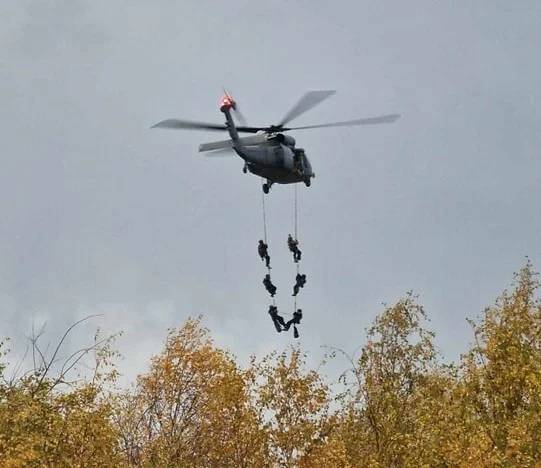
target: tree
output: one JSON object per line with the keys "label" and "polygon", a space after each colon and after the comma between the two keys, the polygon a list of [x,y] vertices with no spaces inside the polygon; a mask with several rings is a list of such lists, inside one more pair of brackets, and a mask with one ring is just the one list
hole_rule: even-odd
{"label": "tree", "polygon": [[422,327],[421,322],[427,314],[410,293],[395,305],[385,310],[367,331],[367,343],[362,349],[360,357],[352,366],[351,373],[353,380],[346,383],[347,374],[342,375],[342,381],[347,384],[347,391],[343,397],[341,428],[341,437],[346,448],[349,462],[355,466],[408,466],[412,452],[418,460],[427,449],[426,442],[425,419],[419,402],[429,397],[436,403],[436,395],[441,394],[441,381],[446,379],[437,365],[436,354],[432,341],[434,334]]}
{"label": "tree", "polygon": [[235,467],[264,466],[265,448],[263,435],[259,428],[258,413],[250,406],[250,397],[244,374],[229,354],[214,347],[207,328],[200,327],[200,318],[188,320],[181,330],[170,329],[162,353],[153,357],[149,372],[138,377],[136,388],[119,398],[119,412],[116,419],[120,434],[122,449],[129,464],[136,466],[208,466]]}
{"label": "tree", "polygon": [[[6,379],[6,341],[0,341],[0,465],[8,467],[37,466],[245,467],[351,468],[358,467],[451,467],[541,466],[541,300],[535,298],[541,285],[529,262],[516,276],[513,292],[505,292],[472,324],[475,341],[457,364],[445,365],[439,361],[433,342],[434,334],[425,328],[426,313],[410,293],[375,318],[358,359],[350,358],[351,369],[340,377],[346,389],[334,398],[330,386],[318,371],[306,369],[307,356],[297,345],[258,359],[252,357],[249,367],[242,369],[231,354],[215,346],[200,317],[188,320],[181,329],[169,329],[162,352],[153,357],[148,371],[138,377],[135,386],[121,392],[114,388],[117,372],[114,365],[113,336],[102,338],[98,329],[92,345],[77,351],[66,359],[58,358],[65,339],[78,322],[68,329],[49,357],[39,344],[43,331],[31,337],[33,368],[17,377]],[[85,356],[94,355],[91,373],[83,373]]]}
{"label": "tree", "polygon": [[471,321],[475,337],[475,345],[463,356],[462,397],[469,410],[469,420],[478,427],[479,437],[484,438],[486,449],[485,458],[494,464],[505,463],[517,466],[531,466],[541,462],[541,302],[534,296],[540,285],[529,261],[515,277],[515,287],[512,293],[504,292],[493,307],[487,308],[478,322]]}
{"label": "tree", "polygon": [[[116,463],[120,467],[120,460],[116,453],[116,434],[110,422],[112,410],[106,388],[108,383],[115,382],[116,372],[110,361],[116,355],[111,349],[111,342],[114,337],[101,338],[99,330],[96,334],[93,345],[75,352],[63,362],[58,359],[59,352],[67,336],[80,321],[68,329],[50,357],[40,348],[39,340],[43,332],[32,336],[31,345],[34,357],[34,367],[21,376],[7,381],[4,376],[5,364],[0,366],[0,464],[6,467],[39,466],[49,467],[68,466],[109,466]],[[71,376],[88,353],[94,354],[95,361],[90,379],[78,379]],[[60,362],[60,372],[53,371],[54,366]]]}
{"label": "tree", "polygon": [[419,323],[425,315],[421,307],[415,304],[410,295],[379,316],[368,332],[368,342],[363,348],[360,359],[353,366],[353,379],[345,396],[335,437],[345,445],[349,462],[354,466],[487,466],[537,466],[541,461],[541,302],[535,297],[539,284],[529,262],[517,276],[513,293],[504,292],[493,307],[487,308],[478,322],[470,321],[474,330],[475,343],[457,365],[443,365],[437,361],[432,342],[433,334],[424,330]]}
{"label": "tree", "polygon": [[329,387],[325,385],[317,372],[304,370],[306,356],[296,347],[280,354],[272,353],[264,358],[258,363],[252,361],[257,378],[256,405],[265,417],[265,429],[269,439],[269,454],[272,466],[292,467],[311,459],[312,466],[316,466],[316,454],[312,453],[328,436],[331,425],[329,414]]}

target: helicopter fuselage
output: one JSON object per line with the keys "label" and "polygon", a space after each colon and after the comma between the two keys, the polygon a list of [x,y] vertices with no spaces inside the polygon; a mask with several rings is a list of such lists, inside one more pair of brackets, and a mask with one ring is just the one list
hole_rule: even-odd
{"label": "helicopter fuselage", "polygon": [[303,182],[310,186],[310,179],[315,176],[308,158],[302,149],[294,149],[286,145],[271,141],[255,146],[243,146],[239,148],[235,148],[235,152],[245,161],[247,170],[253,174],[264,178],[272,183],[287,184]]}
{"label": "helicopter fuselage", "polygon": [[261,136],[265,135],[264,140],[255,144],[241,144],[235,124],[231,114],[231,108],[235,105],[227,98],[220,109],[224,114],[226,118],[225,126],[233,142],[233,149],[245,162],[244,172],[248,172],[266,179],[267,183],[263,185],[263,189],[266,194],[274,183],[285,184],[304,182],[308,188],[311,184],[311,180],[315,175],[303,148],[295,148],[296,141],[293,137],[280,133],[258,132]]}

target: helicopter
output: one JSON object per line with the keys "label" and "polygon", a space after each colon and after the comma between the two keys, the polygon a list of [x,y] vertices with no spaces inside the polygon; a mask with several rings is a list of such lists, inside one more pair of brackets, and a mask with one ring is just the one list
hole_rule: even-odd
{"label": "helicopter", "polygon": [[[220,110],[225,116],[225,124],[216,124],[186,120],[168,119],[155,124],[151,128],[204,130],[225,131],[229,133],[230,139],[201,144],[198,152],[211,152],[215,154],[234,151],[244,162],[243,173],[249,172],[267,180],[262,186],[264,194],[268,194],[272,184],[290,184],[303,182],[309,188],[311,184],[311,179],[316,177],[304,148],[296,148],[296,140],[285,132],[297,130],[358,125],[368,125],[394,122],[400,117],[399,113],[377,117],[298,127],[286,127],[284,126],[337,92],[332,90],[309,91],[304,94],[282,119],[278,124],[264,127],[247,126],[235,100],[224,90],[225,94],[220,102]],[[241,124],[236,125],[232,115],[232,110]],[[238,133],[254,133],[252,136],[240,137]]]}

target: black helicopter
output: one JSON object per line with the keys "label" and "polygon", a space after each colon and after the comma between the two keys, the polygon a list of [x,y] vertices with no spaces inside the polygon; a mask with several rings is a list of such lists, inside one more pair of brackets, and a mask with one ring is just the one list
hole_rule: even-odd
{"label": "black helicopter", "polygon": [[[337,91],[311,91],[304,94],[278,124],[265,127],[237,126],[232,117],[231,110],[235,111],[239,121],[245,122],[237,107],[236,103],[224,89],[225,95],[221,100],[220,111],[225,114],[226,124],[215,124],[185,120],[167,119],[156,124],[150,128],[189,129],[227,131],[231,139],[202,144],[198,147],[200,152],[223,150],[234,150],[245,162],[243,169],[244,173],[250,172],[267,180],[262,189],[266,195],[273,183],[284,184],[304,182],[308,188],[311,184],[311,179],[315,177],[312,167],[304,149],[296,147],[296,140],[283,132],[295,130],[358,125],[366,125],[395,122],[401,115],[393,114],[376,117],[324,124],[298,127],[284,127],[287,123],[314,107]],[[256,135],[241,138],[238,133],[252,133]]]}

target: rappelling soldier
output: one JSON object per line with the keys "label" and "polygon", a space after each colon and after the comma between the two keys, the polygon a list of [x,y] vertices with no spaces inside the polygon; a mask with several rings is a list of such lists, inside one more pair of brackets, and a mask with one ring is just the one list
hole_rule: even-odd
{"label": "rappelling soldier", "polygon": [[287,241],[289,249],[293,254],[294,259],[295,263],[296,263],[301,260],[301,256],[302,252],[299,250],[298,245],[298,241],[291,236],[289,233]]}
{"label": "rappelling soldier", "polygon": [[302,318],[302,309],[296,309],[298,310],[293,313],[293,317],[285,324],[284,331],[288,331],[292,324],[294,328],[294,337],[298,339],[299,335],[296,325],[300,324],[300,322]]}
{"label": "rappelling soldier", "polygon": [[261,258],[261,260],[265,260],[266,263],[266,267],[270,269],[270,257],[268,253],[268,246],[263,240],[259,240],[258,251],[259,255]]}
{"label": "rappelling soldier", "polygon": [[263,280],[263,283],[267,291],[270,293],[271,297],[274,297],[275,293],[276,295],[277,288],[271,281],[270,274],[267,274]]}
{"label": "rappelling soldier", "polygon": [[296,296],[299,292],[299,288],[303,288],[306,282],[306,275],[297,273],[296,278],[296,283],[294,286],[294,291],[292,295],[292,296]]}
{"label": "rappelling soldier", "polygon": [[278,314],[278,310],[276,306],[272,305],[269,308],[268,312],[272,319],[277,332],[281,332],[283,328],[285,330],[286,329],[286,325],[284,321],[283,317]]}

